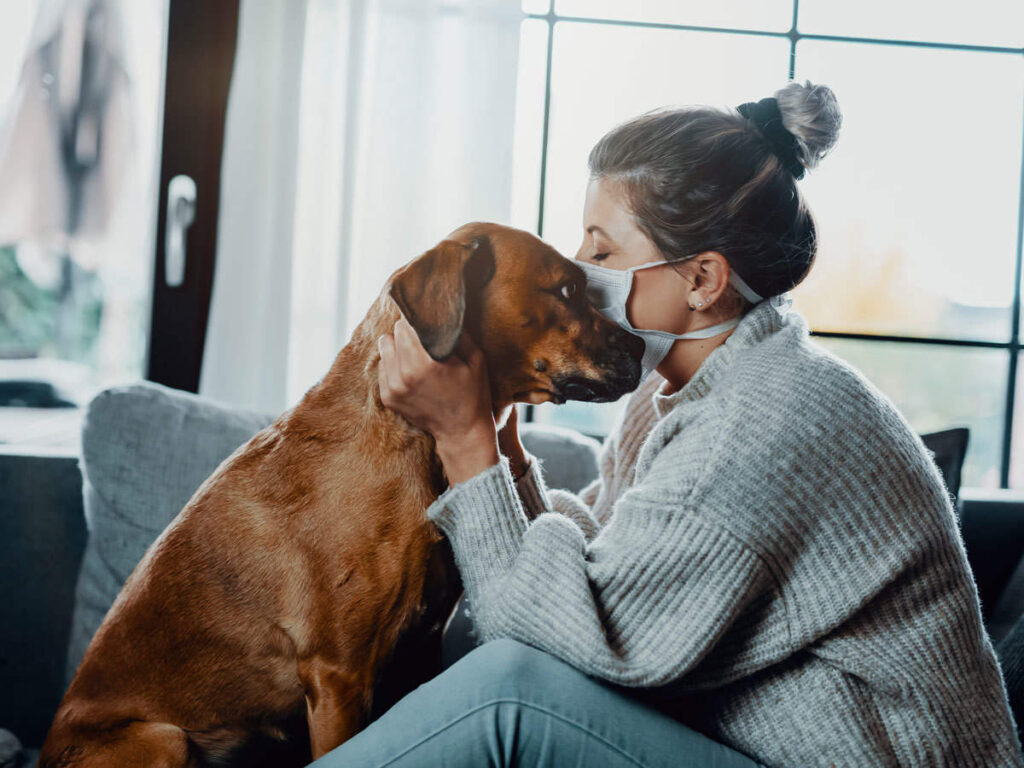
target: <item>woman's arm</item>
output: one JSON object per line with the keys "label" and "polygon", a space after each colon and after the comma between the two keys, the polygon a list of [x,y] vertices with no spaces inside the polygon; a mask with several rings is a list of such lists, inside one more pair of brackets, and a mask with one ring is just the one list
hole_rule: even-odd
{"label": "woman's arm", "polygon": [[[589,540],[600,527],[588,510],[590,505],[565,491],[548,492],[541,478],[539,461],[525,452],[519,439],[515,410],[511,413],[504,429],[497,433],[487,386],[486,368],[481,352],[467,335],[461,336],[456,355],[443,362],[435,361],[428,355],[408,322],[403,318],[395,325],[394,333],[379,337],[378,347],[381,357],[378,373],[378,384],[383,404],[399,412],[415,425],[432,434],[450,484],[454,485],[494,465],[501,451],[523,475],[517,482],[518,490],[531,518],[555,508],[575,520]],[[606,440],[601,466],[610,470],[614,465],[609,456],[610,443]],[[602,485],[600,477],[585,491],[595,498]]]}
{"label": "woman's arm", "polygon": [[591,512],[591,505],[583,500],[583,492],[599,491],[604,481],[602,477],[595,478],[579,495],[560,489],[547,489],[543,479],[540,459],[531,456],[530,465],[524,475],[514,482],[523,507],[524,513],[530,521],[547,512],[554,512],[564,515],[576,523],[588,541],[592,540],[598,533],[601,527]]}
{"label": "woman's arm", "polygon": [[701,662],[740,616],[775,584],[761,558],[715,522],[714,514],[686,507],[687,498],[702,474],[716,436],[716,414],[710,404],[673,441],[661,449],[636,485],[620,495],[607,524],[589,543],[579,524],[561,514],[543,513],[531,522],[527,519],[506,458],[500,454],[481,352],[464,338],[457,356],[442,363],[431,360],[406,322],[398,322],[394,337],[382,336],[379,379],[382,402],[433,434],[451,486],[426,510],[429,517],[448,535],[482,639],[512,637],[555,654],[587,673],[624,685],[652,686],[674,681]]}
{"label": "woman's arm", "polygon": [[[759,557],[730,534],[683,505],[679,487],[640,485],[622,494],[607,526],[589,543],[576,523],[559,514],[544,513],[530,523],[524,514],[505,458],[496,465],[448,490],[426,512],[447,535],[452,545],[481,639],[512,637],[557,655],[587,673],[627,686],[654,686],[676,680],[698,664],[746,610],[774,587],[774,580]],[[661,479],[672,473],[658,472]]]}
{"label": "woman's arm", "polygon": [[639,447],[658,419],[653,404],[653,395],[663,381],[660,376],[654,375],[630,394],[611,431],[602,444],[598,458],[598,477],[576,494],[560,489],[548,489],[543,478],[543,463],[523,450],[519,440],[517,426],[509,420],[499,434],[500,451],[509,458],[518,491],[528,518],[533,519],[546,511],[558,512],[577,521],[589,542],[607,521],[620,486],[631,473]]}

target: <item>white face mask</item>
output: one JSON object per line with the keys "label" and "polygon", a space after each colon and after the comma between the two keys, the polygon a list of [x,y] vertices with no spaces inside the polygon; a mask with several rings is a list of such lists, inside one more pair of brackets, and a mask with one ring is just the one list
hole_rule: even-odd
{"label": "white face mask", "polygon": [[[666,261],[656,261],[620,270],[608,268],[584,261],[576,261],[577,265],[583,269],[586,276],[588,297],[598,311],[624,329],[643,339],[645,343],[645,351],[642,358],[640,383],[644,381],[664,358],[676,340],[706,338],[718,335],[734,328],[742,321],[741,315],[711,326],[681,334],[674,334],[659,330],[637,329],[630,322],[627,315],[627,303],[632,287],[634,271],[662,266],[671,263]],[[755,303],[764,300],[744,282],[734,270],[730,270],[729,282],[747,299]],[[780,315],[785,314],[792,302],[791,295],[787,292],[770,299],[772,305]]]}

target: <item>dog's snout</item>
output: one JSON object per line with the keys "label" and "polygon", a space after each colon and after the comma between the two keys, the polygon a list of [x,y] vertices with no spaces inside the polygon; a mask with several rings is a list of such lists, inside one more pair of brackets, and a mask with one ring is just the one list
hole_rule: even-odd
{"label": "dog's snout", "polygon": [[580,400],[585,401],[594,400],[599,397],[597,390],[585,379],[575,377],[565,381],[562,386],[562,391],[566,400]]}
{"label": "dog's snout", "polygon": [[637,359],[641,358],[644,352],[645,346],[642,338],[621,328],[613,328],[608,335],[608,346],[614,349],[620,349],[624,350],[633,357]]}

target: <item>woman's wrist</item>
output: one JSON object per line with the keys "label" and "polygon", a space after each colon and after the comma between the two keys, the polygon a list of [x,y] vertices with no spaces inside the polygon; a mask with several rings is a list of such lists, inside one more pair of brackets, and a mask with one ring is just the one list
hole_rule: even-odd
{"label": "woman's wrist", "polygon": [[497,464],[500,458],[497,437],[493,424],[481,426],[457,435],[435,436],[437,453],[443,465],[450,486],[464,481]]}

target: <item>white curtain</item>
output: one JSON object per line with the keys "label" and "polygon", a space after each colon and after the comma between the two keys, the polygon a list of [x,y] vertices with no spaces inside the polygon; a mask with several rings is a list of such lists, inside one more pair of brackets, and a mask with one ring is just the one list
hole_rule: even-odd
{"label": "white curtain", "polygon": [[124,172],[132,157],[134,134],[131,78],[125,63],[121,0],[41,0],[37,6],[28,53],[23,65],[10,114],[0,124],[0,243],[40,243],[78,255],[81,244],[105,243],[112,214],[122,193]]}
{"label": "white curtain", "polygon": [[510,221],[516,76],[521,7],[519,0],[243,0],[235,68],[229,97],[222,179],[216,271],[200,393],[221,400],[276,413],[294,403],[326,370],[391,273],[468,220]]}

